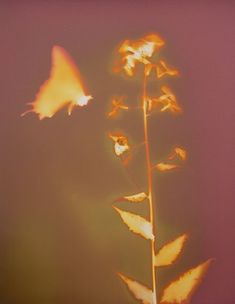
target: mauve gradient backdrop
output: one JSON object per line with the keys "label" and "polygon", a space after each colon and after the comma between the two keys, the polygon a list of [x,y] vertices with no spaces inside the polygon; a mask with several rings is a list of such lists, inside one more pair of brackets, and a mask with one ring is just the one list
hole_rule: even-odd
{"label": "mauve gradient backdrop", "polygon": [[[192,304],[235,304],[235,257],[234,190],[233,179],[234,175],[235,79],[235,1],[0,1],[0,28],[1,46],[0,50],[1,116],[1,171],[0,252],[0,304],[105,304],[136,303],[114,273],[120,271],[150,285],[149,260],[149,246],[148,242],[129,232],[111,207],[113,198],[136,191],[120,164],[112,153],[112,146],[106,134],[111,130],[120,129],[128,133],[134,144],[143,140],[142,114],[137,111],[123,115],[120,119],[109,121],[105,117],[111,95],[126,94],[131,104],[136,104],[141,93],[139,76],[131,81],[110,73],[113,52],[117,44],[125,38],[138,38],[150,32],[158,32],[167,42],[162,55],[173,65],[179,67],[182,76],[178,79],[166,79],[176,93],[184,110],[183,115],[153,115],[150,122],[151,150],[154,161],[161,160],[175,144],[184,145],[189,152],[189,159],[184,169],[173,173],[156,175],[153,186],[156,190],[158,233],[157,240],[159,245],[185,232],[190,233],[190,238],[181,257],[175,265],[158,272],[159,289],[188,268],[193,266],[210,257],[216,258],[205,280],[193,298]],[[26,103],[32,101],[39,87],[48,77],[51,60],[51,47],[57,43],[69,52],[79,66],[85,82],[94,99],[86,108],[76,109],[69,118],[64,109],[52,118],[41,121],[33,114],[20,118],[19,114],[26,110]],[[137,181],[144,186],[145,168],[142,149],[130,166]],[[147,214],[144,206],[132,206],[131,211]],[[158,88],[156,82],[151,82],[150,89],[157,94]],[[121,207],[128,209],[127,204],[120,203]]]}

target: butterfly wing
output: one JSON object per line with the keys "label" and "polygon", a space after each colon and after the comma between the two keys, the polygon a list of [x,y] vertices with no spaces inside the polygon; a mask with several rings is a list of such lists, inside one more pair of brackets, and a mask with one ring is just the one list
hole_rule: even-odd
{"label": "butterfly wing", "polygon": [[75,64],[67,53],[64,49],[58,46],[54,46],[52,50],[52,66],[49,79],[42,85],[32,105],[33,108],[27,112],[34,112],[39,115],[39,118],[42,119],[46,117],[51,117],[58,111],[65,106],[68,105],[71,111],[74,105],[79,105],[79,101],[86,97],[82,83],[80,74]]}

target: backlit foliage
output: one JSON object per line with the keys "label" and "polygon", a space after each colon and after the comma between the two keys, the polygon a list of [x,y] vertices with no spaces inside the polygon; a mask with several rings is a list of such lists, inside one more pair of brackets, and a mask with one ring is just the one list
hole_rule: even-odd
{"label": "backlit foliage", "polygon": [[[168,84],[162,83],[167,76],[174,77],[179,75],[179,70],[167,63],[160,55],[160,51],[166,43],[158,34],[150,34],[137,40],[126,40],[120,44],[117,52],[119,56],[118,65],[114,68],[115,72],[122,72],[126,75],[131,77],[135,75],[137,65],[143,65],[143,89],[140,104],[137,108],[142,111],[143,119],[143,140],[145,151],[146,170],[147,174],[146,179],[145,191],[140,190],[136,193],[120,197],[114,201],[124,201],[128,203],[144,203],[148,209],[149,217],[145,218],[137,214],[123,210],[117,207],[113,206],[123,222],[130,231],[144,238],[146,243],[150,241],[151,255],[151,287],[146,286],[120,273],[117,273],[135,298],[144,304],[188,304],[194,292],[203,279],[212,260],[210,259],[185,272],[161,291],[161,299],[157,298],[156,270],[160,267],[169,266],[176,262],[182,251],[188,236],[183,234],[159,248],[155,234],[156,218],[154,211],[152,174],[157,170],[161,172],[170,171],[180,168],[184,164],[188,157],[186,149],[177,145],[171,151],[163,160],[153,164],[150,155],[148,123],[150,117],[156,112],[160,114],[167,112],[171,114],[182,113],[182,109],[175,94]],[[50,118],[66,106],[69,116],[73,109],[78,106],[82,107],[87,105],[92,96],[88,95],[77,67],[65,50],[57,45],[52,48],[52,65],[49,79],[41,87],[34,101],[29,104],[33,107],[21,115],[31,112],[37,113],[39,119]],[[129,139],[124,134],[110,133],[109,137],[112,141],[114,153],[122,162],[126,169],[132,156],[129,151],[134,149],[129,145]],[[107,117],[112,118],[120,113],[131,110],[124,97],[113,98]],[[148,77],[154,73],[156,81],[161,81],[158,93],[154,96],[148,96]]]}
{"label": "backlit foliage", "polygon": [[178,257],[182,250],[184,244],[187,238],[187,235],[185,234],[181,236],[163,246],[155,256],[154,263],[154,264],[156,267],[163,266],[167,266],[173,264]]}
{"label": "backlit foliage", "polygon": [[138,215],[128,212],[122,210],[116,207],[113,208],[120,214],[120,215],[123,221],[128,227],[130,230],[131,231],[142,236],[143,237],[147,239],[154,239],[154,236],[152,230],[152,224],[148,221],[142,217]]}
{"label": "backlit foliage", "polygon": [[[129,203],[146,203],[149,211],[149,219],[146,219],[136,214],[122,210],[114,206],[122,220],[128,227],[130,231],[140,235],[151,243],[151,251],[152,261],[150,270],[152,279],[152,286],[150,288],[131,279],[124,274],[118,273],[119,276],[126,285],[134,297],[142,303],[147,304],[188,304],[196,288],[200,283],[210,264],[211,260],[206,261],[198,266],[187,271],[177,279],[168,285],[162,292],[162,297],[158,300],[157,295],[156,272],[158,267],[164,267],[172,265],[178,258],[182,252],[186,240],[188,236],[184,234],[169,242],[161,248],[158,248],[154,231],[156,224],[156,216],[153,211],[153,194],[152,175],[156,169],[161,172],[170,171],[181,168],[184,163],[187,159],[187,154],[186,149],[180,146],[175,146],[163,160],[153,164],[150,157],[150,153],[148,129],[148,120],[155,112],[160,113],[168,112],[173,114],[182,113],[182,109],[175,94],[168,84],[162,83],[167,76],[174,77],[179,75],[179,70],[167,63],[165,59],[161,59],[159,51],[166,44],[158,34],[151,34],[137,40],[126,40],[119,45],[118,52],[120,58],[118,64],[113,71],[118,72],[123,72],[128,76],[133,77],[137,71],[136,66],[141,64],[144,66],[143,71],[143,89],[141,103],[139,109],[142,110],[144,125],[144,139],[147,173],[146,179],[148,191],[120,197],[114,201],[125,201]],[[130,150],[128,139],[122,134],[109,136],[113,141],[115,154],[120,157],[124,153]],[[154,96],[148,96],[147,91],[148,77],[155,72],[156,79],[161,82],[160,87],[160,92]],[[130,110],[129,106],[121,100],[112,100],[112,108],[108,116],[111,118],[117,114],[120,110]]]}
{"label": "backlit foliage", "polygon": [[153,302],[153,293],[150,289],[143,285],[131,279],[120,273],[119,272],[119,277],[124,281],[131,292],[135,297],[135,298],[139,300],[144,304],[152,304]]}
{"label": "backlit foliage", "polygon": [[189,270],[174,281],[167,287],[164,289],[163,293],[160,304],[172,304],[189,303],[193,294],[195,290],[201,282],[209,267],[212,261],[211,259],[210,259],[205,262],[201,264],[196,267]]}

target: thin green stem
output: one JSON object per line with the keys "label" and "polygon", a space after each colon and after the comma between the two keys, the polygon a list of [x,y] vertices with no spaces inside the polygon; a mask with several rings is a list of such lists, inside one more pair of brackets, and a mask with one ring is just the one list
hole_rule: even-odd
{"label": "thin green stem", "polygon": [[[154,213],[153,204],[152,183],[152,167],[150,153],[149,140],[148,129],[147,106],[146,91],[147,81],[147,77],[145,74],[143,82],[143,88],[142,105],[143,109],[144,127],[144,139],[145,145],[146,161],[147,169],[148,191],[149,205],[150,217],[150,221],[154,231]],[[156,271],[154,263],[155,257],[155,239],[151,240],[151,256],[152,280],[153,302],[153,304],[157,304],[156,280]]]}

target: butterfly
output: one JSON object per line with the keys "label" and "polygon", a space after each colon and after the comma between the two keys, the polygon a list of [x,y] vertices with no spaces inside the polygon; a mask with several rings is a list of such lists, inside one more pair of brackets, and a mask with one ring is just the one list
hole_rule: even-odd
{"label": "butterfly", "polygon": [[35,100],[31,103],[28,104],[33,107],[20,115],[23,116],[28,113],[31,112],[38,114],[40,120],[46,118],[51,118],[57,112],[61,109],[66,106],[68,107],[68,114],[70,115],[75,106],[84,106],[88,104],[88,101],[92,99],[92,96],[86,95],[84,86],[82,83],[81,77],[78,69],[73,61],[68,54],[62,47],[58,46],[54,46],[52,50],[52,65],[50,75],[48,80],[40,87],[39,91],[36,96]]}

